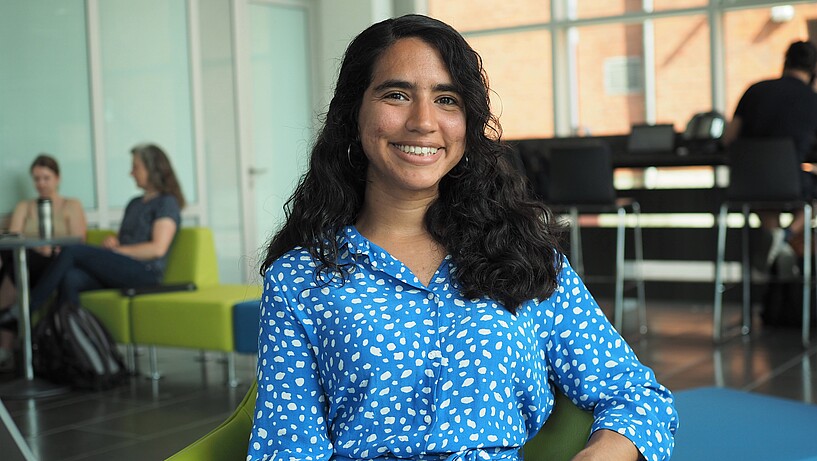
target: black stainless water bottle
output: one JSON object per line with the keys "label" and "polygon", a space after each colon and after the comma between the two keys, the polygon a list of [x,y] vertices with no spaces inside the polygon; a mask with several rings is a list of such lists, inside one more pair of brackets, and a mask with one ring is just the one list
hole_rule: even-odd
{"label": "black stainless water bottle", "polygon": [[37,202],[38,208],[39,230],[40,238],[46,239],[50,239],[53,237],[52,204],[51,200],[47,198],[39,198]]}

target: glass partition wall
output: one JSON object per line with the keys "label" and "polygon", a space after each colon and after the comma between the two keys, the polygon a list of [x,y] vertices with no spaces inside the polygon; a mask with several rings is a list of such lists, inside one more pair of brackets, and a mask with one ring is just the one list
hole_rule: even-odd
{"label": "glass partition wall", "polygon": [[[312,134],[314,74],[310,70],[312,0],[36,0],[0,2],[0,229],[4,229],[17,201],[37,196],[27,170],[38,153],[52,154],[61,165],[61,194],[81,200],[92,228],[118,228],[126,203],[140,193],[130,175],[132,146],[147,142],[158,144],[168,153],[188,203],[182,214],[183,225],[204,225],[214,229],[221,281],[233,283],[257,278],[257,263],[265,238],[281,222],[284,202],[306,163],[305,156]],[[255,160],[259,158],[268,172],[266,179],[252,176],[262,170]]]}

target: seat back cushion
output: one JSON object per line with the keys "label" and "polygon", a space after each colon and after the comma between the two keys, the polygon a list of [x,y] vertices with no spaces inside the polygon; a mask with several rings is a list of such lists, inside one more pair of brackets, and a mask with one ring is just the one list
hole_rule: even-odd
{"label": "seat back cushion", "polygon": [[218,269],[213,236],[210,228],[200,227],[183,227],[178,230],[168,256],[164,277],[164,284],[171,284],[193,282],[198,287],[204,287],[218,284]]}

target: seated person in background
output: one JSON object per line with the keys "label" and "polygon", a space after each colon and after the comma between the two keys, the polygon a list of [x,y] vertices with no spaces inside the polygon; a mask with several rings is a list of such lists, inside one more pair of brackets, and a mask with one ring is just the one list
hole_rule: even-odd
{"label": "seated person in background", "polygon": [[669,460],[677,422],[672,395],[639,360],[611,324],[558,249],[555,221],[545,205],[531,198],[522,176],[509,162],[510,148],[500,141],[500,128],[489,107],[489,90],[480,57],[454,28],[425,16],[411,15],[376,23],[355,38],[346,51],[325,121],[312,150],[310,167],[287,204],[287,220],[271,241],[260,271],[265,278],[257,372],[258,392],[247,459],[252,460],[520,460],[520,448],[537,433],[552,412],[556,389],[596,416],[592,435],[578,459]]}
{"label": "seated person in background", "polygon": [[178,181],[168,158],[161,148],[150,143],[132,148],[132,175],[138,187],[144,191],[143,195],[134,198],[127,204],[117,237],[108,237],[101,247],[82,245],[65,246],[56,259],[32,290],[31,297],[32,310],[39,308],[56,291],[58,305],[67,302],[78,304],[80,292],[94,289],[155,286],[161,283],[167,254],[180,223],[180,211],[185,203]]}
{"label": "seated person in background", "polygon": [[[78,200],[61,196],[59,192],[60,176],[60,169],[57,161],[49,155],[41,154],[31,164],[30,173],[39,197],[51,199],[53,219],[53,236],[58,237],[74,236],[84,240],[86,231],[86,219],[82,205]],[[10,308],[16,303],[14,258],[10,250],[0,251],[1,264],[0,269],[0,371],[7,371],[13,368],[13,357],[12,350],[17,330],[16,312]],[[37,199],[20,201],[14,209],[9,226],[9,232],[34,237],[39,236],[39,223]],[[32,285],[36,283],[55,256],[57,249],[47,246],[28,250],[26,254],[29,282]]]}
{"label": "seated person in background", "polygon": [[[798,152],[800,161],[804,161],[813,148],[817,134],[817,95],[813,87],[817,65],[817,47],[810,42],[800,41],[791,44],[786,53],[782,76],[777,79],[761,81],[750,86],[739,101],[733,119],[727,126],[722,139],[723,144],[727,146],[739,138],[755,138],[788,137],[792,139]],[[772,264],[787,240],[803,238],[804,220],[802,212],[798,212],[787,232],[780,228],[779,213],[766,212],[759,215],[764,228],[767,232],[766,239],[770,241],[768,253],[763,255],[767,267]],[[815,198],[815,182],[813,173],[802,172],[801,181],[803,198],[811,200]]]}

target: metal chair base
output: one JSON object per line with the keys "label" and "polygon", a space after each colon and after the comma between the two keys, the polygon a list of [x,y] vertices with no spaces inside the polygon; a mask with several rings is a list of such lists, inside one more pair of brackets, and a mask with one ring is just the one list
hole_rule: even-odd
{"label": "metal chair base", "polygon": [[[731,204],[726,202],[721,205],[718,216],[718,226],[717,255],[715,265],[715,290],[713,316],[713,338],[715,342],[720,342],[724,339],[723,330],[723,293],[725,289],[722,272],[725,261],[725,253],[727,226],[727,216]],[[804,265],[802,273],[803,294],[801,342],[804,348],[810,347],[810,339],[812,267],[812,244],[814,233],[812,222],[812,207],[810,203],[804,201],[803,206],[805,224],[804,233]],[[751,273],[749,257],[748,220],[751,207],[749,203],[741,203],[741,209],[744,219],[741,248],[742,252],[742,319],[740,333],[745,336],[751,332],[752,324],[751,299]]]}
{"label": "metal chair base", "polygon": [[[643,273],[643,243],[640,222],[640,205],[634,201],[630,201],[627,205],[617,206],[616,256],[614,310],[613,324],[618,331],[622,332],[624,319],[625,257],[625,239],[627,211],[628,206],[637,220],[633,230],[636,268],[634,279],[636,283],[637,309],[639,328],[639,334],[646,334],[648,330],[646,314],[645,287]],[[578,219],[580,211],[577,207],[569,207],[569,213],[571,224],[570,236],[571,244],[571,262],[579,275],[584,277],[584,269],[580,230]]]}

